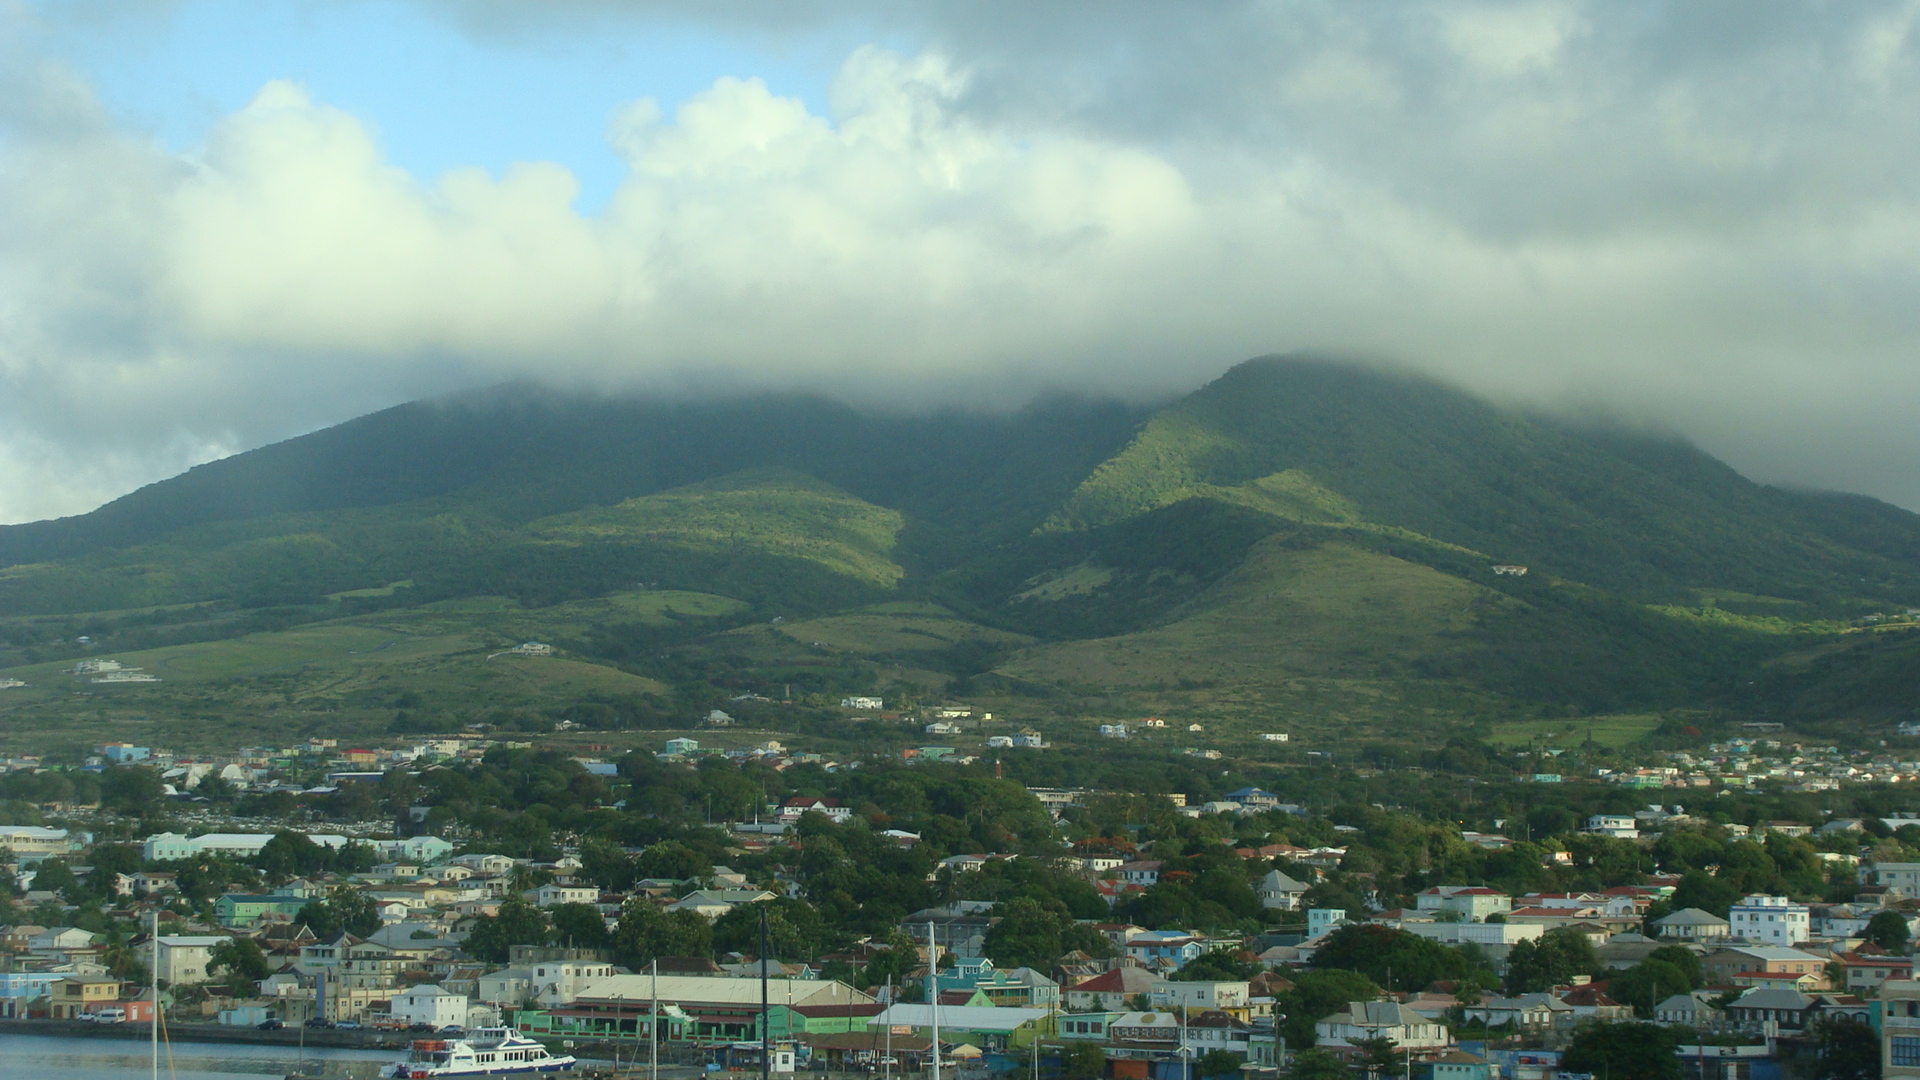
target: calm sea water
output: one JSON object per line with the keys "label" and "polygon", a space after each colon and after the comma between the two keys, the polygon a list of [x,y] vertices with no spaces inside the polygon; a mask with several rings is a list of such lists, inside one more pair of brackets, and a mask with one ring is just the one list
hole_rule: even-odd
{"label": "calm sea water", "polygon": [[[147,1042],[113,1039],[8,1034],[0,1034],[0,1077],[13,1080],[150,1080],[152,1074]],[[165,1080],[247,1080],[254,1078],[282,1079],[302,1062],[301,1052],[294,1047],[178,1042],[171,1045],[171,1068],[166,1044],[162,1043],[159,1075]],[[380,1064],[396,1061],[405,1052],[309,1048],[305,1050],[306,1071],[339,1078],[371,1076]]]}

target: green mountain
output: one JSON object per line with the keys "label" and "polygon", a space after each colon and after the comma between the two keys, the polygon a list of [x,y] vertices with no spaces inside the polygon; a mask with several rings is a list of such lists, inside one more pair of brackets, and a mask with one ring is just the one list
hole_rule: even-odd
{"label": "green mountain", "polygon": [[[1246,362],[1200,390],[1158,409],[1060,398],[1010,415],[878,415],[799,395],[698,402],[578,397],[522,385],[404,406],[192,470],[75,518],[0,528],[0,672],[33,683],[0,700],[0,716],[66,717],[100,694],[54,674],[80,655],[147,660],[163,682],[111,690],[132,707],[183,718],[223,707],[329,715],[329,722],[389,722],[401,700],[464,715],[486,706],[548,711],[613,702],[599,723],[660,722],[748,690],[832,695],[877,687],[897,700],[961,694],[1044,715],[1180,713],[1239,728],[1280,720],[1306,731],[1433,731],[1536,717],[1623,712],[1784,720],[1803,725],[1909,716],[1919,703],[1906,610],[1920,603],[1920,517],[1864,497],[1766,488],[1681,441],[1521,414],[1428,380],[1297,357]],[[541,669],[485,659],[536,636],[562,647],[566,664]]]}

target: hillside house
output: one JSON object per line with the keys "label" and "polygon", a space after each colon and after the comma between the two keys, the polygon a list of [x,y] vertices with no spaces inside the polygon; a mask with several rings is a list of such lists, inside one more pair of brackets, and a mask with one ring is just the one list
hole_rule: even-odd
{"label": "hillside house", "polygon": [[1256,888],[1262,907],[1269,910],[1296,910],[1308,886],[1292,878],[1276,869],[1268,872],[1259,882]]}

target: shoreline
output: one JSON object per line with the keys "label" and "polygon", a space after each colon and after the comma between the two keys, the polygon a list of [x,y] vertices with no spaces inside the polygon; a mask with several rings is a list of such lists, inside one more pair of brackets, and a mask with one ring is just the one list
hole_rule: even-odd
{"label": "shoreline", "polygon": [[[416,1036],[410,1033],[385,1031],[287,1028],[265,1031],[249,1026],[168,1023],[162,1029],[162,1041],[225,1044],[245,1044],[293,1047],[302,1045],[319,1048],[405,1051]],[[86,1021],[39,1019],[0,1019],[0,1037],[9,1034],[107,1038],[119,1040],[146,1042],[152,1037],[146,1023],[100,1024]]]}

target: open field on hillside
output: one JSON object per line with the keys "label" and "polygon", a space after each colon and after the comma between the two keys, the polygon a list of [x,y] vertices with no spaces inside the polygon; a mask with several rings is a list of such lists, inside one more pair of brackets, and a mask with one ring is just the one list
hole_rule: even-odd
{"label": "open field on hillside", "polygon": [[970,623],[938,605],[902,602],[876,605],[839,615],[781,624],[776,632],[796,642],[840,652],[865,655],[946,649],[965,641],[982,641],[996,645],[1019,646],[1030,644],[1033,638]]}
{"label": "open field on hillside", "polygon": [[1371,679],[1394,676],[1414,660],[1476,648],[1457,635],[1473,626],[1475,604],[1493,602],[1489,591],[1426,567],[1334,543],[1303,552],[1263,541],[1248,560],[1166,625],[1130,635],[1038,647],[1001,666],[1000,672],[1015,678],[1070,686],[1146,688],[1220,684],[1272,685],[1305,676]]}
{"label": "open field on hillside", "polygon": [[1649,736],[1661,724],[1661,717],[1654,715],[1617,715],[1568,719],[1521,721],[1498,724],[1493,727],[1489,741],[1497,745],[1508,746],[1534,745],[1554,749],[1578,747],[1590,740],[1599,745],[1616,748],[1631,745]]}

